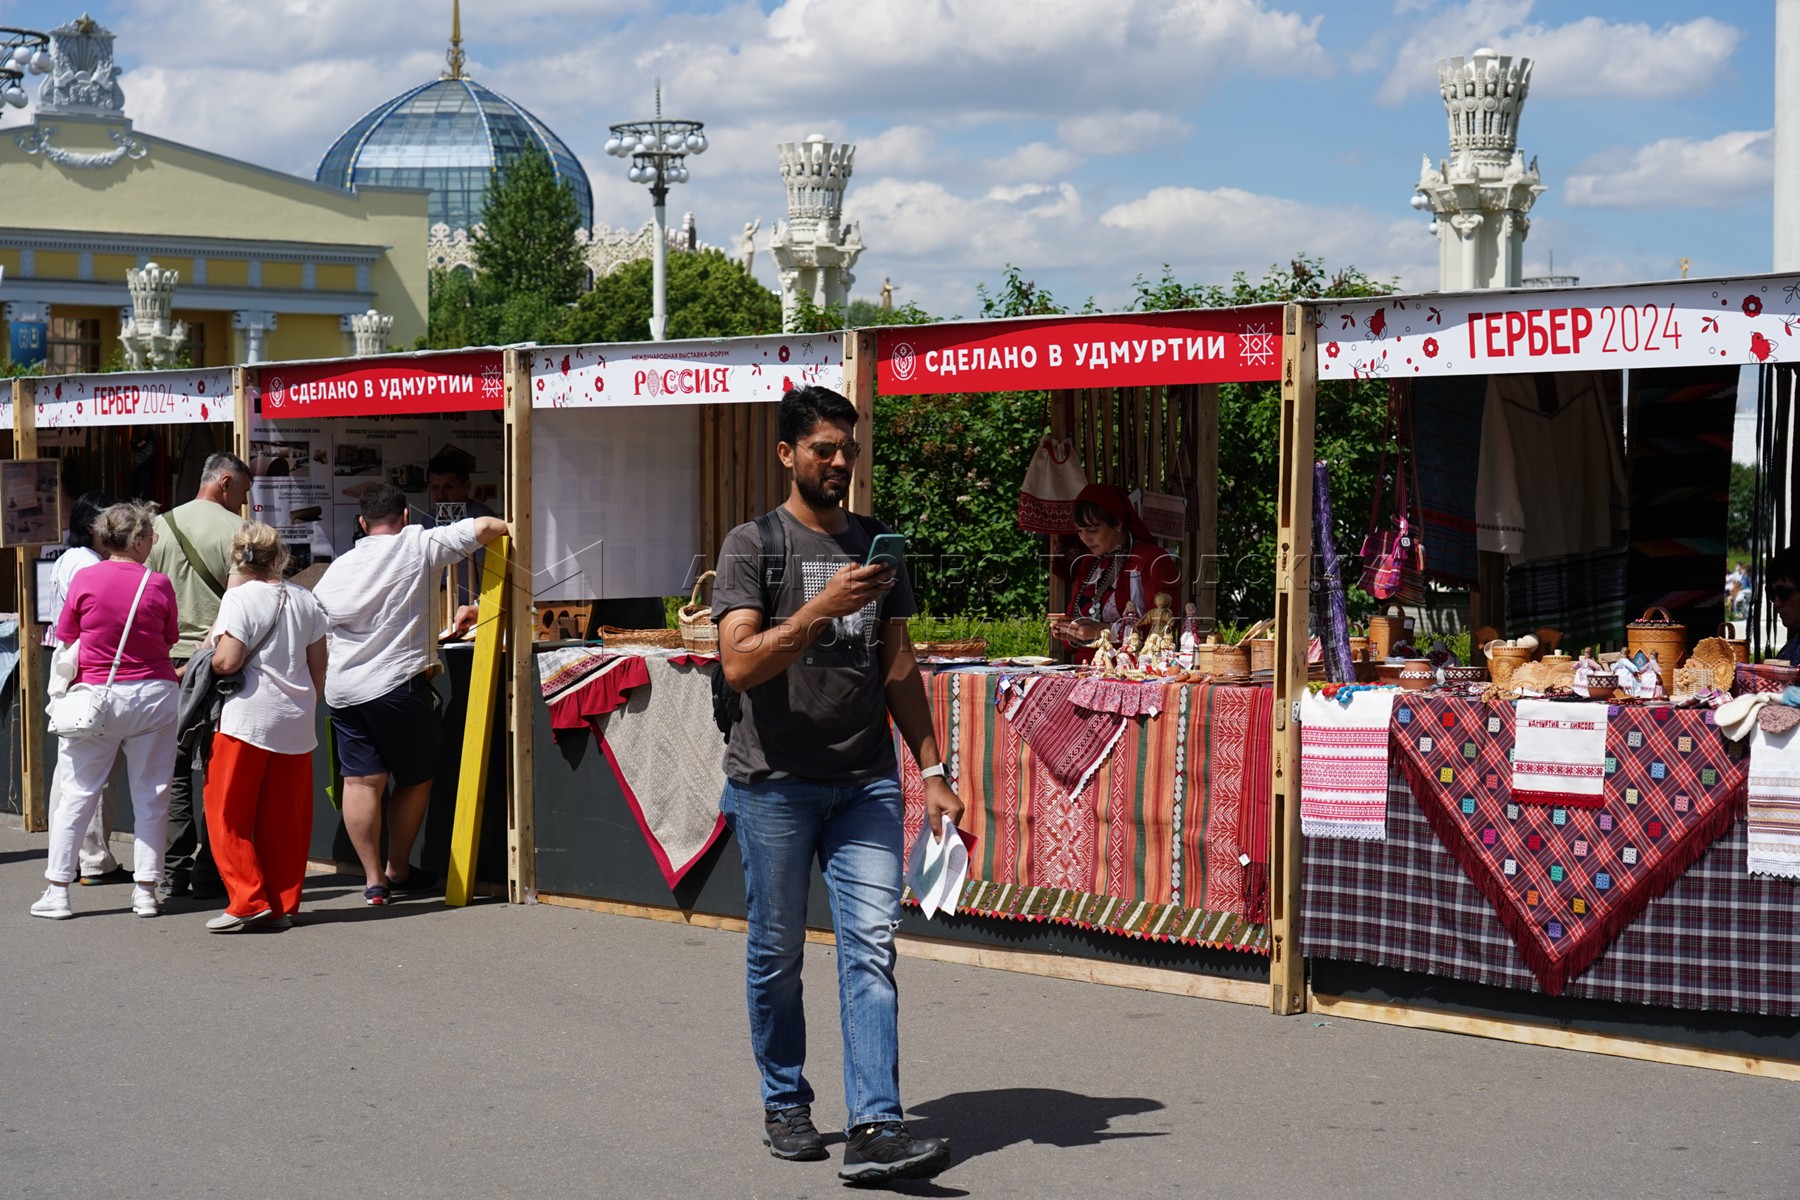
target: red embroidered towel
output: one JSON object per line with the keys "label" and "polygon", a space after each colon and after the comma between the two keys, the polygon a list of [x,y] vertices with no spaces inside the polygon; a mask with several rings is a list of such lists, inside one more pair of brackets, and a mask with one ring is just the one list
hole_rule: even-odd
{"label": "red embroidered towel", "polygon": [[1598,808],[1603,802],[1608,706],[1604,704],[1567,703],[1523,698],[1516,705],[1516,735],[1512,767],[1512,794],[1518,802]]}

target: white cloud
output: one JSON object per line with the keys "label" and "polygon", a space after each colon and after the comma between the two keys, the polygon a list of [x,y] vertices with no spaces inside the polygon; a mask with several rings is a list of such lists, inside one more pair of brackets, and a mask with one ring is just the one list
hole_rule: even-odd
{"label": "white cloud", "polygon": [[1007,154],[984,160],[981,165],[984,173],[991,178],[1003,181],[1043,182],[1063,177],[1081,163],[1082,157],[1074,152],[1042,142],[1032,142],[1021,146]]}
{"label": "white cloud", "polygon": [[1664,139],[1635,149],[1617,148],[1589,158],[1573,169],[1563,189],[1563,202],[1569,206],[1610,209],[1678,208],[1723,208],[1769,195],[1773,173],[1773,132],[1763,131],[1731,131],[1703,141],[1683,138]]}
{"label": "white cloud", "polygon": [[1057,136],[1070,149],[1086,155],[1110,155],[1136,153],[1156,149],[1168,143],[1183,140],[1191,130],[1186,123],[1167,113],[1147,110],[1128,112],[1099,112],[1068,118],[1057,124]]}
{"label": "white cloud", "polygon": [[[1644,22],[1613,22],[1592,15],[1559,25],[1528,22],[1533,5],[1512,0],[1470,0],[1412,25],[1408,36],[1391,55],[1391,67],[1376,93],[1377,102],[1392,106],[1437,90],[1436,61],[1465,55],[1482,46],[1534,60],[1531,96],[1671,97],[1701,94],[1710,88],[1737,48],[1742,30],[1709,16],[1655,28]],[[1358,57],[1358,65],[1371,65],[1372,52]]]}
{"label": "white cloud", "polygon": [[1330,270],[1352,265],[1379,279],[1397,275],[1407,289],[1436,285],[1436,247],[1421,222],[1413,219],[1394,220],[1355,208],[1322,206],[1236,188],[1158,187],[1135,200],[1116,205],[1100,214],[1099,225],[1131,235],[1127,243],[1141,248],[1131,262],[1161,254],[1178,272],[1223,280],[1240,268],[1256,276],[1270,263],[1287,261],[1298,253],[1320,256]]}

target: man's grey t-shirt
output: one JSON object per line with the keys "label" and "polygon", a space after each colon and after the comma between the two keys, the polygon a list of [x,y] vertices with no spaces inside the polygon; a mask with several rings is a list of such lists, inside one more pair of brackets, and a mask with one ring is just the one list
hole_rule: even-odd
{"label": "man's grey t-shirt", "polygon": [[[742,718],[731,732],[724,763],[725,775],[739,783],[758,783],[776,771],[818,782],[859,781],[893,775],[897,766],[888,720],[879,648],[883,622],[914,615],[915,604],[907,571],[902,565],[895,587],[882,599],[847,617],[838,618],[783,674],[742,694]],[[786,536],[786,565],[773,616],[764,612],[764,628],[796,613],[843,565],[864,563],[873,535],[854,515],[843,533],[832,537],[809,530],[784,510],[777,510]],[[739,607],[763,611],[760,534],[754,521],[732,529],[721,546],[712,610],[715,621]]]}

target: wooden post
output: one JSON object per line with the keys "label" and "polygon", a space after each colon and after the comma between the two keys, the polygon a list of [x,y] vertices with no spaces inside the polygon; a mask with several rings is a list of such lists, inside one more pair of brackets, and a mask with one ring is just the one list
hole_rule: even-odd
{"label": "wooden post", "polygon": [[852,473],[849,506],[852,511],[873,516],[873,428],[877,362],[875,333],[871,331],[846,332],[844,339],[845,360],[844,371],[848,397],[858,411],[854,437],[864,448],[864,456]]}
{"label": "wooden post", "polygon": [[[477,632],[470,679],[455,811],[446,884],[446,904],[455,907],[466,906],[473,894],[494,724],[503,712],[501,678],[502,644],[508,621],[509,603],[508,538],[502,537],[489,544],[485,555],[479,598],[481,617]],[[512,857],[512,843],[509,837],[509,865]]]}
{"label": "wooden post", "polygon": [[1272,744],[1273,795],[1271,808],[1270,877],[1271,1011],[1282,1016],[1302,1012],[1306,1003],[1304,964],[1300,949],[1301,830],[1299,817],[1300,735],[1296,709],[1307,685],[1316,377],[1315,334],[1308,310],[1292,302],[1285,307],[1280,422],[1280,465],[1276,571],[1275,656]]}
{"label": "wooden post", "polygon": [[1198,518],[1194,544],[1197,575],[1194,598],[1199,617],[1211,622],[1217,617],[1218,541],[1218,462],[1220,402],[1218,385],[1209,383],[1197,386],[1192,440],[1195,458],[1190,476],[1197,488]]}
{"label": "wooden post", "polygon": [[234,427],[233,444],[234,452],[246,463],[251,461],[250,441],[252,416],[249,395],[250,388],[258,383],[257,368],[240,366],[233,369],[233,415]]}
{"label": "wooden post", "polygon": [[512,348],[505,352],[505,501],[509,519],[511,576],[508,594],[508,646],[510,657],[506,697],[509,716],[508,855],[508,898],[514,904],[535,902],[535,699],[539,691],[533,646],[535,634],[535,586],[531,474],[532,419],[530,375],[524,352]]}
{"label": "wooden post", "polygon": [[[27,832],[42,832],[48,829],[47,792],[55,750],[47,731],[44,713],[47,697],[41,650],[42,626],[36,621],[36,547],[18,547],[14,551],[19,611],[18,632],[18,680],[22,818]],[[35,381],[15,378],[12,382],[14,459],[37,458]]]}

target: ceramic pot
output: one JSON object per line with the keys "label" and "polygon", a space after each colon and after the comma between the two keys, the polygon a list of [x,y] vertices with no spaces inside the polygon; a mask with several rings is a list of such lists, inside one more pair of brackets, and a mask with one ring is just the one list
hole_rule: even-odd
{"label": "ceramic pot", "polygon": [[1436,681],[1436,671],[1428,658],[1411,658],[1404,661],[1397,675],[1397,681],[1402,688],[1409,690],[1421,690],[1431,687]]}

